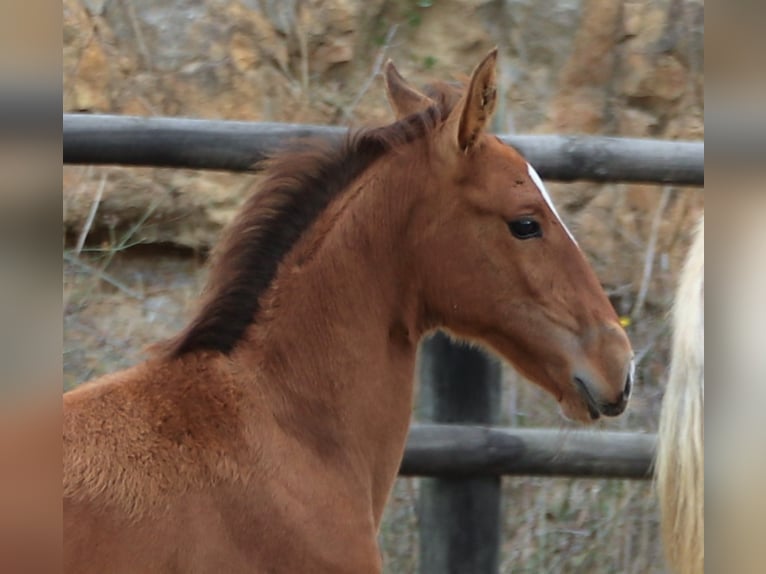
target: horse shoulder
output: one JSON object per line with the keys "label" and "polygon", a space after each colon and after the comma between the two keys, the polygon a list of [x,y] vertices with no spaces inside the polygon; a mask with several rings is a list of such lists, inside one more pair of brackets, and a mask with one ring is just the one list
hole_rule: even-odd
{"label": "horse shoulder", "polygon": [[66,498],[86,500],[117,508],[127,515],[137,515],[156,504],[167,504],[167,498],[202,487],[212,474],[232,466],[223,461],[227,451],[233,451],[231,439],[236,439],[238,424],[235,401],[224,382],[216,392],[215,368],[177,363],[149,361],[135,367],[88,383],[64,396],[64,493]]}

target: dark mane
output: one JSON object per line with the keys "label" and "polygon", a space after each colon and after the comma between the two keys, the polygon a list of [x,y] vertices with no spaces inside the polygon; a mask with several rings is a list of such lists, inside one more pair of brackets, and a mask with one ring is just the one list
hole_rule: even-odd
{"label": "dark mane", "polygon": [[266,177],[245,203],[222,237],[213,255],[210,273],[201,306],[192,322],[178,335],[161,347],[166,355],[176,357],[195,351],[208,350],[230,353],[260,311],[260,298],[274,280],[280,262],[333,199],[340,195],[354,180],[387,151],[430,133],[438,123],[448,115],[453,102],[447,93],[437,99],[438,104],[388,126],[360,131],[350,135],[341,143],[301,141],[267,161]]}

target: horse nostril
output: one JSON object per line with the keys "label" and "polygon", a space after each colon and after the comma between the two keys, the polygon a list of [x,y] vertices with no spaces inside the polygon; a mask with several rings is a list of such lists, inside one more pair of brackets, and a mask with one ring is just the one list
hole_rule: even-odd
{"label": "horse nostril", "polygon": [[584,400],[589,413],[589,415],[592,420],[596,420],[600,417],[599,406],[589,391],[585,381],[581,378],[575,375],[574,382],[576,387]]}
{"label": "horse nostril", "polygon": [[635,370],[636,366],[635,364],[635,360],[632,358],[629,365],[628,371],[625,382],[623,393],[623,398],[626,399],[629,397],[632,389],[632,385],[635,378]]}

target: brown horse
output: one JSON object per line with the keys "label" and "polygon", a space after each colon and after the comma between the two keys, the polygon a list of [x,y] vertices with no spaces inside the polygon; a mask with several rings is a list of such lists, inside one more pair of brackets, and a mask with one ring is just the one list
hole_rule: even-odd
{"label": "brown horse", "polygon": [[702,574],[704,569],[704,219],[699,222],[695,239],[684,266],[673,309],[673,334],[672,359],[668,383],[661,409],[656,466],[655,472],[661,512],[664,547],[668,563],[675,574]]}
{"label": "brown horse", "polygon": [[248,200],[218,246],[201,309],[188,327],[145,363],[82,386],[64,396],[65,560],[67,572],[171,572],[368,573],[382,570],[376,532],[402,456],[412,409],[416,348],[423,334],[440,327],[491,347],[556,398],[566,416],[585,422],[624,411],[632,380],[632,349],[615,313],[581,250],[560,220],[535,170],[514,150],[484,131],[495,105],[495,50],[476,67],[462,95],[443,84],[425,95],[408,86],[389,62],[385,72],[388,97],[399,119],[393,124],[355,134],[342,145],[304,143],[272,160],[259,190]]}

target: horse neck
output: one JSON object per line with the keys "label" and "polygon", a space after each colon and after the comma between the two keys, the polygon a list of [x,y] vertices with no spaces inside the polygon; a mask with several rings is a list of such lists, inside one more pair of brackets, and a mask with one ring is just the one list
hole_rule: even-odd
{"label": "horse neck", "polygon": [[408,259],[407,224],[414,182],[406,181],[411,170],[391,169],[391,164],[402,159],[400,155],[379,159],[321,215],[308,233],[283,261],[256,322],[250,328],[237,355],[245,362],[252,361],[261,376],[257,386],[266,387],[275,395],[275,418],[283,429],[327,460],[342,451],[344,460],[354,452],[353,472],[369,481],[374,515],[377,523],[399,466],[411,414],[416,347],[421,335],[416,274]]}

